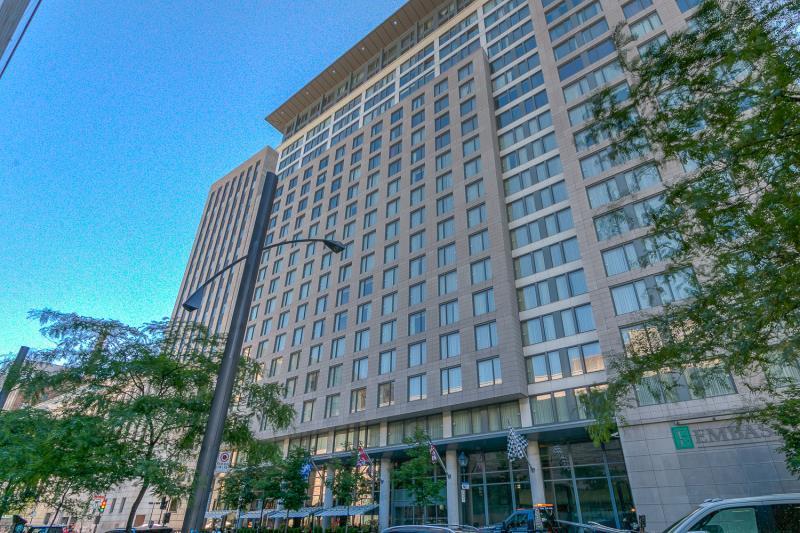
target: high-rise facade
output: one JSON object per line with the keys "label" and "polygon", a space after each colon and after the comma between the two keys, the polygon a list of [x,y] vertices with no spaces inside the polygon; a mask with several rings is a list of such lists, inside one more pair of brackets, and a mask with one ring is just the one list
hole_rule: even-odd
{"label": "high-rise facade", "polygon": [[[482,525],[498,522],[516,508],[542,502],[554,503],[560,519],[622,526],[641,513],[656,531],[706,498],[761,494],[799,489],[783,465],[778,439],[763,427],[736,424],[735,415],[749,402],[745,386],[726,377],[699,386],[693,374],[653,376],[620,418],[619,434],[601,448],[590,443],[581,396],[607,382],[606,361],[632,343],[656,342],[644,322],[661,304],[686,297],[685,273],[664,275],[665,263],[640,259],[654,248],[647,213],[660,204],[663,185],[687,172],[678,162],[656,167],[649,154],[624,159],[611,157],[607,139],[591,134],[589,97],[600,87],[611,87],[621,101],[629,89],[610,35],[623,22],[635,38],[629,53],[643,53],[689,22],[697,0],[411,0],[267,117],[284,134],[276,164],[279,186],[266,244],[302,237],[334,238],[347,245],[339,256],[315,244],[277,247],[264,254],[246,332],[244,352],[264,364],[263,380],[281,384],[298,415],[291,430],[276,433],[260,426],[260,437],[308,449],[321,471],[312,473],[311,506],[332,504],[321,478],[327,459],[363,445],[377,467],[376,499],[380,526],[423,520],[391,473],[403,459],[404,440],[421,427],[437,447],[448,471],[440,504],[428,508],[427,520]],[[506,436],[509,426],[527,438],[527,461],[507,461]],[[185,297],[203,278],[193,258],[180,293]],[[225,316],[221,303],[208,302],[202,320]]]}

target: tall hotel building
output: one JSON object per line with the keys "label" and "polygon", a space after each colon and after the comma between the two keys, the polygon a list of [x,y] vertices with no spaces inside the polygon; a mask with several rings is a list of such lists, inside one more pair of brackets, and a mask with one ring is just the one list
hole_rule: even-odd
{"label": "tall hotel building", "polygon": [[[264,168],[277,170],[279,185],[266,244],[302,237],[333,238],[347,244],[339,256],[316,244],[277,247],[264,254],[246,333],[244,353],[263,363],[263,380],[282,384],[298,415],[292,429],[277,433],[261,426],[260,437],[308,449],[322,470],[327,460],[363,444],[380,473],[374,490],[381,527],[423,520],[391,473],[404,458],[404,439],[421,426],[437,447],[450,474],[441,501],[426,512],[429,521],[483,525],[499,522],[517,508],[550,501],[561,519],[624,526],[635,513],[647,515],[648,526],[656,532],[706,498],[764,494],[800,489],[784,467],[778,439],[762,427],[735,424],[734,416],[748,401],[744,386],[731,380],[690,388],[691,375],[655,376],[621,417],[619,432],[604,448],[591,444],[580,396],[606,383],[607,356],[624,352],[626,343],[648,339],[643,318],[668,299],[681,299],[685,287],[680,278],[663,276],[664,264],[645,264],[638,259],[651,247],[646,212],[661,201],[662,183],[681,177],[684,170],[678,163],[657,167],[644,158],[623,161],[610,158],[607,142],[587,134],[591,93],[608,85],[624,100],[628,84],[618,64],[610,34],[622,22],[636,38],[630,53],[641,53],[688,23],[696,0],[411,0],[267,117],[285,136],[276,154],[268,148],[212,188],[178,301],[216,270],[245,251]],[[215,283],[197,317],[225,333],[239,272]],[[529,463],[506,460],[506,434],[510,425],[527,438]],[[319,473],[313,473],[309,505],[332,505]],[[669,378],[677,380],[676,389],[656,386]],[[209,516],[222,511],[214,498]],[[177,318],[195,318],[176,307]]]}

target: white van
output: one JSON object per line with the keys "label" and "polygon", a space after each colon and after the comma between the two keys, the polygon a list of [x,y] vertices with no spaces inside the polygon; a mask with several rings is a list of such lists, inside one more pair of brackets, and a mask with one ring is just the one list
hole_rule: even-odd
{"label": "white van", "polygon": [[707,500],[697,509],[667,528],[663,533],[800,533],[800,493],[731,499],[719,499]]}

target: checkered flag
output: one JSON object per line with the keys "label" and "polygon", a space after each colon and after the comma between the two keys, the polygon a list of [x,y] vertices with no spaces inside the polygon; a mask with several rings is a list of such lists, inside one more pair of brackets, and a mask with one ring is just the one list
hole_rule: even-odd
{"label": "checkered flag", "polygon": [[512,461],[516,459],[526,459],[527,455],[527,447],[528,443],[525,437],[516,433],[513,427],[509,427],[507,439],[507,453],[509,461]]}

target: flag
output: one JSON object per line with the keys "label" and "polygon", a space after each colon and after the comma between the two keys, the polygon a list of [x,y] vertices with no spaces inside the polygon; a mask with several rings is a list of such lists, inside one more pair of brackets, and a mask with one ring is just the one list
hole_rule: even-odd
{"label": "flag", "polygon": [[437,451],[435,447],[431,441],[429,444],[429,449],[430,453],[431,461],[432,464],[436,464],[437,462],[441,462],[441,460]]}
{"label": "flag", "polygon": [[373,464],[372,463],[371,459],[365,451],[363,446],[359,445],[357,450],[358,456],[356,464],[357,467],[361,467]]}
{"label": "flag", "polygon": [[525,459],[527,456],[527,441],[525,437],[516,433],[512,427],[509,427],[507,439],[507,453],[509,461],[512,461],[516,459]]}
{"label": "flag", "polygon": [[299,472],[301,476],[304,480],[307,480],[309,476],[312,469],[312,465],[311,462],[305,462],[301,467]]}

